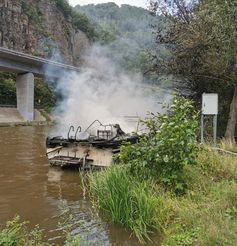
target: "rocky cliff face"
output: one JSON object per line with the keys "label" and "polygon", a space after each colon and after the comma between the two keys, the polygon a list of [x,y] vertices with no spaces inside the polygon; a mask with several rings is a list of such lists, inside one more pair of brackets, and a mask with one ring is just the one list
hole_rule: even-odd
{"label": "rocky cliff face", "polygon": [[85,50],[89,45],[89,41],[86,35],[79,30],[74,29],[70,19],[66,19],[62,11],[58,9],[55,0],[0,0],[0,46],[47,58],[51,58],[56,50],[61,54],[65,62],[76,65],[80,63],[80,57]]}

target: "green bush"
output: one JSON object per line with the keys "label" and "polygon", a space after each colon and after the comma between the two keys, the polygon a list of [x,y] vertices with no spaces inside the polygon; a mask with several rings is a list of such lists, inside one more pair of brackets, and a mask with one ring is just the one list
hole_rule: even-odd
{"label": "green bush", "polygon": [[[42,108],[46,110],[48,112],[55,106],[56,102],[56,97],[53,92],[54,88],[42,79],[40,78],[35,78],[34,97],[34,102],[36,107]],[[7,105],[16,105],[17,103],[16,88],[16,75],[8,73],[1,73],[0,76],[0,104]]]}
{"label": "green bush", "polygon": [[150,232],[155,231],[162,231],[162,225],[165,224],[167,213],[168,215],[168,210],[165,205],[163,200],[155,196],[152,183],[147,181],[145,182],[139,182],[126,171],[126,166],[114,166],[109,168],[105,171],[100,173],[93,173],[90,177],[90,185],[92,194],[95,196],[98,207],[102,209],[106,214],[110,215],[113,221],[124,225],[132,230],[141,242],[142,241],[149,236]]}
{"label": "green bush", "polygon": [[16,84],[15,82],[16,78],[14,75],[6,73],[1,73],[0,76],[0,104],[15,105],[16,105]]}
{"label": "green bush", "polygon": [[[6,223],[6,227],[0,230],[0,245],[3,246],[56,246],[56,245],[52,243],[48,243],[46,238],[43,234],[43,230],[39,229],[39,226],[35,226],[33,230],[29,230],[28,228],[29,222],[23,221],[25,222],[21,222],[20,218],[21,217],[17,216],[16,217]],[[72,236],[68,230],[69,229],[65,229],[63,232],[63,236],[65,236],[65,245],[68,246],[80,246],[80,235]]]}
{"label": "green bush", "polygon": [[142,137],[137,145],[126,145],[121,148],[121,152],[118,158],[118,162],[130,164],[130,172],[134,175],[144,179],[154,178],[155,180],[176,192],[183,192],[185,188],[183,172],[185,166],[196,164],[196,160],[198,149],[196,142],[196,137],[198,125],[197,115],[190,101],[180,97],[175,96],[172,104],[167,110],[167,114],[152,114],[152,118],[144,122],[149,129],[149,134]]}
{"label": "green bush", "polygon": [[21,222],[19,216],[17,216],[12,220],[7,222],[6,227],[1,231],[0,232],[0,245],[3,246],[52,246],[51,244],[44,242],[45,239],[43,235],[43,231],[36,227],[31,231],[30,232],[27,228],[28,222]]}

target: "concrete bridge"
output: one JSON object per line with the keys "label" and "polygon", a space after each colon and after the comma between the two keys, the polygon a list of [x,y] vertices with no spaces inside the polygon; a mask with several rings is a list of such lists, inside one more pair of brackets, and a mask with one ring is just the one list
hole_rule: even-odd
{"label": "concrete bridge", "polygon": [[41,77],[45,76],[51,78],[59,78],[63,76],[63,74],[70,72],[79,72],[79,68],[61,63],[52,61],[38,57],[30,55],[15,51],[0,47],[0,71],[5,72],[12,72],[17,74],[16,84],[17,92],[17,108],[19,112],[24,119],[28,121],[34,121],[34,76],[38,76]]}

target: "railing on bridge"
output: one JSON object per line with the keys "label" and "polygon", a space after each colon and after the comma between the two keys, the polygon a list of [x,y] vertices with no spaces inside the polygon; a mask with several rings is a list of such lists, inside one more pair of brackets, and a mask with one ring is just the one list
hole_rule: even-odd
{"label": "railing on bridge", "polygon": [[60,78],[63,72],[79,72],[80,70],[79,68],[74,66],[43,58],[31,55],[16,51],[1,47],[0,48],[0,71],[12,72],[19,73],[32,73],[37,76],[46,76],[54,78]]}

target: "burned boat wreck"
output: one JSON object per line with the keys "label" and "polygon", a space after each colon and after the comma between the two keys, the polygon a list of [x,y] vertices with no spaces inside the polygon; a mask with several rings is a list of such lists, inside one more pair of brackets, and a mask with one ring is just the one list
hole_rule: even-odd
{"label": "burned boat wreck", "polygon": [[[135,144],[138,140],[138,136],[135,134],[126,134],[121,128],[119,124],[115,124],[103,125],[99,120],[95,120],[88,128],[83,131],[81,127],[74,128],[74,126],[70,126],[66,139],[60,136],[53,137],[49,137],[46,139],[47,155],[49,162],[52,166],[68,167],[73,168],[71,167],[82,169],[80,170],[96,169],[105,167],[110,166],[113,160],[113,155],[119,153],[121,145],[125,142],[129,142]],[[94,129],[94,133],[92,134],[90,129]]]}

